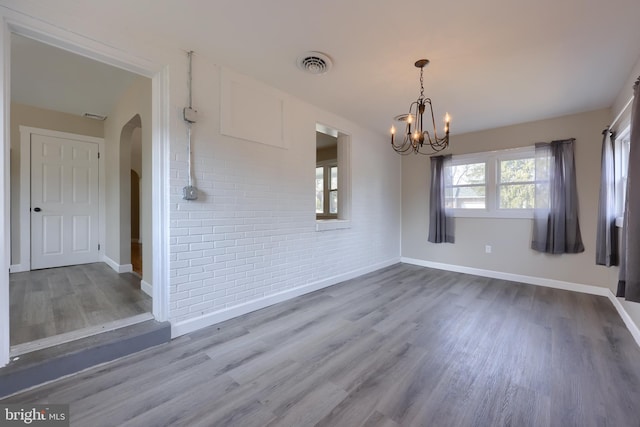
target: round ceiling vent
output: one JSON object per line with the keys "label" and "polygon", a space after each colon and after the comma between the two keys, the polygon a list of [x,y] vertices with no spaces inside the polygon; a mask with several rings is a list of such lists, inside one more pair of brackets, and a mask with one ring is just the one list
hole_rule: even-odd
{"label": "round ceiling vent", "polygon": [[332,62],[330,58],[326,55],[320,52],[312,51],[311,52],[307,52],[302,55],[298,57],[297,64],[298,68],[310,74],[319,75],[323,74],[329,71],[332,66]]}
{"label": "round ceiling vent", "polygon": [[411,116],[413,122],[414,117],[413,114],[401,114],[394,117],[394,120],[399,121],[406,122],[408,121],[408,117]]}

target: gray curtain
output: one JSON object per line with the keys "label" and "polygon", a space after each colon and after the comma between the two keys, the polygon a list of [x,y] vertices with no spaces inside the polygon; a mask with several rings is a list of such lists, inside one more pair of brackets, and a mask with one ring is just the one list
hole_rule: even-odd
{"label": "gray curtain", "polygon": [[563,140],[536,144],[536,189],[533,228],[531,248],[537,251],[554,254],[584,252],[584,246],[582,242],[578,218],[578,205],[574,155],[574,139]]}
{"label": "gray curtain", "polygon": [[632,106],[629,163],[627,183],[626,201],[622,234],[622,247],[617,296],[622,297],[629,301],[640,302],[640,169],[636,166],[640,164],[640,97],[638,93],[640,77],[634,86],[634,98]]}
{"label": "gray curtain", "polygon": [[598,214],[597,219],[596,252],[596,265],[610,266],[618,264],[618,246],[617,231],[615,223],[616,219],[615,200],[614,150],[614,140],[608,127],[603,132],[603,137],[601,157],[601,174],[599,200]]}
{"label": "gray curtain", "polygon": [[434,243],[454,243],[453,223],[453,219],[447,215],[445,205],[445,187],[447,180],[446,176],[447,170],[446,166],[451,157],[449,154],[448,156],[435,156],[431,157],[431,177],[429,219],[429,228],[428,241]]}

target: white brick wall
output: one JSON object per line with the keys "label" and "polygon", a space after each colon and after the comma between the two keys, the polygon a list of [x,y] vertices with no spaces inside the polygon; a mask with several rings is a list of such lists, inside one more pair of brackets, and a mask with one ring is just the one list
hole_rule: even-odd
{"label": "white brick wall", "polygon": [[[199,58],[193,74],[208,76],[207,84],[200,83],[194,94],[194,104],[199,111],[199,121],[194,125],[193,140],[195,185],[199,188],[199,200],[190,202],[181,200],[182,190],[188,178],[185,141],[176,141],[171,145],[170,180],[171,201],[170,220],[170,320],[175,324],[225,310],[282,292],[301,287],[399,258],[400,214],[400,161],[389,148],[385,136],[373,134],[345,120],[287,96],[285,110],[289,148],[284,149],[221,135],[219,129],[219,69]],[[315,164],[315,122],[327,124],[351,136],[352,154],[352,206],[351,229],[315,232],[314,194]]]}

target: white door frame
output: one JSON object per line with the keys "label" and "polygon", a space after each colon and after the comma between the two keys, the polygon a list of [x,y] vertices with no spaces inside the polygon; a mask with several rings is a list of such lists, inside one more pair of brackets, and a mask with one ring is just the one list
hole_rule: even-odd
{"label": "white door frame", "polygon": [[0,104],[0,134],[3,140],[0,152],[0,163],[4,172],[0,176],[0,266],[0,368],[9,363],[10,347],[9,283],[10,251],[10,68],[10,45],[11,33],[20,34],[98,61],[148,77],[152,79],[152,228],[153,286],[153,315],[159,321],[168,321],[169,309],[169,221],[168,182],[170,104],[169,99],[169,66],[162,64],[157,64],[132,54],[103,44],[35,18],[4,8],[0,8],[1,27],[0,32],[0,78],[2,82],[3,98]]}
{"label": "white door frame", "polygon": [[[31,223],[30,218],[31,184],[31,157],[24,154],[31,152],[31,135],[35,134],[98,144],[98,149],[100,153],[104,152],[104,138],[99,138],[20,125],[20,166],[19,225],[20,231],[18,236],[12,236],[20,239],[20,264],[10,266],[11,273],[31,270]],[[98,257],[102,259],[104,252],[104,242],[106,237],[105,214],[105,186],[106,176],[104,164],[104,155],[103,153],[99,162],[99,239],[100,247]]]}

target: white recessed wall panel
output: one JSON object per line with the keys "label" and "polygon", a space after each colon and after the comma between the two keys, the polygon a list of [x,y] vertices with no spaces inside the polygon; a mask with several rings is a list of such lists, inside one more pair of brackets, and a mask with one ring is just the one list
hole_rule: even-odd
{"label": "white recessed wall panel", "polygon": [[227,69],[221,68],[221,134],[287,149],[287,143],[285,135],[285,99],[278,91],[247,77]]}
{"label": "white recessed wall panel", "polygon": [[83,252],[87,252],[91,250],[91,238],[96,236],[92,236],[91,221],[91,217],[87,215],[75,215],[72,219],[73,228],[72,239],[72,253]]}

